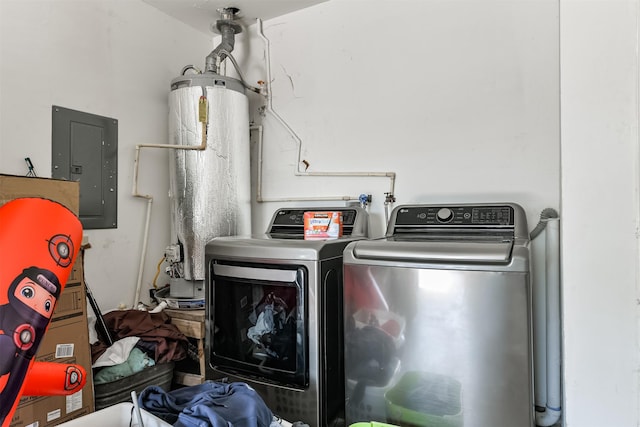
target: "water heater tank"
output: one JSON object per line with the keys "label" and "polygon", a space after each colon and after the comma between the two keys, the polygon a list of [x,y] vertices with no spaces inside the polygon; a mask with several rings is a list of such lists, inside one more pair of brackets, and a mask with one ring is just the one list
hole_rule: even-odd
{"label": "water heater tank", "polygon": [[[203,142],[203,128],[199,106],[205,96],[207,113],[206,124],[206,150],[173,149],[170,154],[170,180],[171,226],[172,234],[182,246],[183,260],[183,280],[201,289],[205,277],[204,252],[206,243],[216,237],[249,234],[251,221],[249,124],[248,101],[243,84],[235,79],[210,73],[180,76],[172,81],[169,105],[169,129],[170,143],[180,146],[200,146]],[[174,290],[172,286],[171,296],[190,297],[189,291]]]}

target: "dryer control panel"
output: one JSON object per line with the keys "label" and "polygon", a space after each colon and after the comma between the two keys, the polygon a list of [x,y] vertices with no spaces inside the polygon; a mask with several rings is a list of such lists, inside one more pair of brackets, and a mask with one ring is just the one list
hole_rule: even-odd
{"label": "dryer control panel", "polygon": [[343,227],[343,236],[364,237],[368,237],[368,213],[360,207],[315,207],[311,208],[282,208],[277,210],[274,214],[266,234],[304,238],[304,212],[341,212]]}

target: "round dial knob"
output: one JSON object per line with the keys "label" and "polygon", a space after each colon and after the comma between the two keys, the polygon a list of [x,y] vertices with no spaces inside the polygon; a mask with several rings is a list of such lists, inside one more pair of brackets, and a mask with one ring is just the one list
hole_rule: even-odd
{"label": "round dial knob", "polygon": [[453,212],[451,209],[447,208],[440,208],[436,214],[438,221],[443,222],[448,222],[452,220],[453,218]]}

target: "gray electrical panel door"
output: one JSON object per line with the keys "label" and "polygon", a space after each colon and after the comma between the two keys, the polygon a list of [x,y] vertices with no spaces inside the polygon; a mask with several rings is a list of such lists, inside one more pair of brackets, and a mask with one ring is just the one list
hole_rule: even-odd
{"label": "gray electrical panel door", "polygon": [[117,228],[117,146],[118,120],[56,106],[52,106],[52,178],[80,181],[80,219],[85,229]]}

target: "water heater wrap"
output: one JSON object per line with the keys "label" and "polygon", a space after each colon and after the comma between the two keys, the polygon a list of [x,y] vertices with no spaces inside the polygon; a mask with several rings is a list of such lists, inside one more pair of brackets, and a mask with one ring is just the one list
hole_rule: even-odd
{"label": "water heater wrap", "polygon": [[198,107],[201,96],[206,96],[208,105],[208,118],[205,150],[170,150],[170,193],[172,232],[183,246],[184,264],[184,278],[188,280],[205,280],[204,252],[206,243],[216,237],[223,236],[250,234],[250,160],[248,100],[240,83],[233,79],[211,74],[209,75],[184,76],[172,81],[169,105],[169,129],[170,143],[181,146],[198,146],[202,144],[202,124],[199,120]]}

